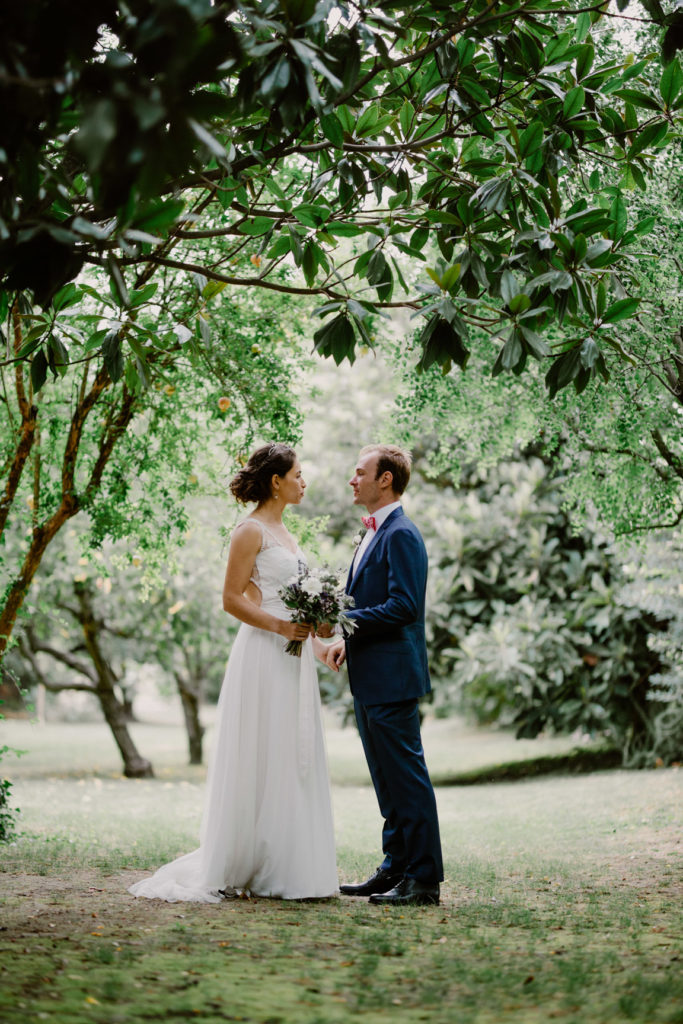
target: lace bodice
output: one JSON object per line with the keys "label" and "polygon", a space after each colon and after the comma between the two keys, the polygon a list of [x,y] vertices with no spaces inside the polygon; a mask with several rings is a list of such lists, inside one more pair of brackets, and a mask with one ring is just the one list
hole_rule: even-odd
{"label": "lace bodice", "polygon": [[262,546],[256,558],[251,580],[260,591],[262,596],[261,607],[283,618],[290,618],[290,613],[279,597],[279,589],[306,564],[306,557],[298,545],[294,552],[285,547],[279,539],[259,520],[252,518],[260,526],[262,535]]}

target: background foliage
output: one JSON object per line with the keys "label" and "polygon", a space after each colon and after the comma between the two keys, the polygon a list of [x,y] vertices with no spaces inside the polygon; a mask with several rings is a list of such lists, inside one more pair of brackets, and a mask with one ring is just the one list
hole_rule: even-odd
{"label": "background foliage", "polygon": [[[257,438],[296,441],[301,436],[308,348],[332,359],[318,374],[309,506],[329,523],[320,556],[347,565],[353,526],[341,464],[351,470],[358,440],[402,438],[415,452],[420,484],[406,500],[432,548],[432,651],[439,707],[472,706],[486,720],[515,721],[529,734],[545,727],[597,730],[641,763],[680,755],[679,596],[655,566],[658,548],[648,549],[645,579],[626,577],[605,530],[626,534],[668,527],[677,544],[683,474],[683,340],[680,295],[670,284],[683,267],[680,49],[683,11],[652,1],[588,9],[560,2],[366,3],[178,0],[93,1],[85,14],[69,0],[55,0],[0,14],[0,96],[5,110],[0,151],[0,279],[2,444],[0,655],[11,642],[15,623],[34,676],[81,656],[85,624],[59,603],[88,600],[102,638],[94,678],[103,679],[126,762],[124,664],[158,662],[189,703],[220,674],[225,626],[207,602],[220,530],[207,522],[212,541],[191,538],[173,568],[176,546],[205,510],[199,495],[220,495],[222,481]],[[358,358],[353,394],[345,396],[341,366]],[[292,521],[314,542],[322,525]],[[324,679],[325,694],[338,697],[338,680]],[[32,616],[34,645],[20,621]],[[195,755],[202,736],[194,708]],[[79,544],[63,529],[73,520]]]}

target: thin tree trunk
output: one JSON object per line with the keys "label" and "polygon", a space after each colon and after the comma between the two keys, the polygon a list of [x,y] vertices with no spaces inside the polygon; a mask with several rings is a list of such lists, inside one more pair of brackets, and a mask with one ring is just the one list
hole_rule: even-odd
{"label": "thin tree trunk", "polygon": [[132,723],[137,721],[134,709],[133,697],[129,694],[127,690],[123,690],[119,684],[119,688],[122,693],[122,698],[121,703],[126,723]]}
{"label": "thin tree trunk", "polygon": [[155,776],[151,763],[140,755],[128,730],[124,708],[118,700],[110,685],[104,687],[99,679],[96,693],[106,720],[111,730],[124,762],[124,775],[128,778],[150,778]]}
{"label": "thin tree trunk", "polygon": [[80,402],[73,416],[65,447],[62,471],[62,501],[55,513],[40,526],[34,528],[32,541],[19,574],[11,584],[5,596],[5,602],[0,613],[0,661],[6,649],[19,613],[31,583],[39,567],[46,549],[63,525],[79,511],[83,502],[97,492],[106,466],[117,443],[124,434],[135,410],[135,396],[124,389],[121,406],[118,415],[106,430],[101,440],[99,452],[86,487],[80,497],[75,490],[75,472],[78,453],[85,421],[102,393],[109,385],[110,381],[106,370],[100,370],[84,400]]}
{"label": "thin tree trunk", "polygon": [[90,595],[85,585],[76,583],[74,586],[79,605],[79,618],[84,635],[85,645],[93,665],[97,678],[96,694],[102,708],[103,713],[121,753],[124,763],[124,775],[129,778],[152,777],[154,774],[151,763],[140,755],[128,731],[125,707],[117,697],[115,691],[117,677],[106,658],[99,644],[99,625],[95,618]]}
{"label": "thin tree trunk", "polygon": [[[37,424],[38,410],[27,397],[25,388],[22,363],[15,363],[15,384],[18,406],[21,417],[21,432],[10,467],[4,495],[0,501],[0,535],[1,537],[26,463],[34,442]],[[13,341],[15,356],[20,351],[23,341],[22,324],[17,302],[12,307]]]}
{"label": "thin tree trunk", "polygon": [[[78,612],[74,611],[82,627],[91,664],[82,661],[71,653],[60,650],[38,640],[29,624],[20,643],[22,654],[30,665],[36,680],[51,692],[61,692],[68,689],[92,693],[97,699],[123,759],[124,775],[130,778],[153,777],[153,770],[150,762],[140,755],[127,728],[125,710],[115,693],[116,676],[99,647],[98,628],[86,588],[75,583],[79,604]],[[35,654],[40,652],[49,655],[86,679],[88,683],[57,684],[48,679],[39,664]]]}
{"label": "thin tree trunk", "polygon": [[32,541],[19,574],[10,585],[6,594],[4,606],[0,612],[0,660],[5,652],[20,609],[33,579],[40,565],[43,556],[50,542],[68,519],[78,512],[78,505],[74,502],[63,502],[54,515],[41,526],[33,531]]}
{"label": "thin tree trunk", "polygon": [[30,454],[34,442],[37,419],[37,410],[36,406],[30,406],[30,416],[22,422],[22,431],[8,475],[4,494],[0,502],[0,537],[2,536],[26,462]]}
{"label": "thin tree trunk", "polygon": [[199,718],[199,704],[198,687],[188,686],[180,672],[174,672],[182,706],[188,738],[189,756],[189,764],[194,765],[202,764],[203,756],[203,740],[204,730]]}

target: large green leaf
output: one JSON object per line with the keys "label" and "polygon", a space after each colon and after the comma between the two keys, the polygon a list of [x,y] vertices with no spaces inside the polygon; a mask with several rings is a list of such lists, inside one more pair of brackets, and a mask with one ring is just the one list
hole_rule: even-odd
{"label": "large green leaf", "polygon": [[314,349],[323,357],[332,357],[338,366],[345,359],[354,361],[355,337],[352,323],[347,315],[340,314],[317,330],[314,335]]}
{"label": "large green leaf", "polygon": [[680,93],[683,88],[683,74],[678,59],[674,59],[663,71],[660,82],[660,93],[667,107],[671,108],[674,104]]}
{"label": "large green leaf", "polygon": [[147,232],[162,231],[174,224],[185,208],[185,200],[160,200],[149,204],[144,209],[134,220],[132,226],[139,230]]}
{"label": "large green leaf", "polygon": [[573,381],[583,368],[581,356],[581,346],[577,345],[563,354],[555,358],[545,378],[551,399],[561,390]]}
{"label": "large green leaf", "polygon": [[520,138],[520,157],[523,159],[529,156],[541,147],[544,136],[544,127],[541,121],[534,121],[525,129]]}
{"label": "large green leaf", "polygon": [[632,317],[638,308],[640,300],[636,298],[627,298],[618,300],[611,305],[602,316],[602,322],[607,324],[617,322]]}
{"label": "large green leaf", "polygon": [[238,224],[237,229],[242,234],[257,237],[265,234],[272,230],[276,223],[272,219],[264,217],[255,217]]}
{"label": "large green leaf", "polygon": [[465,369],[470,353],[464,343],[461,335],[454,326],[442,317],[435,315],[429,320],[418,339],[423,351],[418,366],[419,371],[424,371],[435,364],[447,370],[453,361],[463,369]]}
{"label": "large green leaf", "polygon": [[668,127],[666,122],[660,121],[646,127],[636,138],[628,152],[628,159],[631,160],[636,156],[640,155],[646,149],[659,145],[667,135]]}
{"label": "large green leaf", "polygon": [[102,351],[105,366],[113,382],[117,382],[123,374],[124,362],[121,345],[120,334],[118,328],[108,332],[102,345]]}
{"label": "large green leaf", "polygon": [[294,217],[303,225],[309,227],[316,228],[322,225],[330,216],[331,210],[323,204],[304,203],[297,206],[292,210]]}
{"label": "large green leaf", "polygon": [[622,238],[625,233],[628,222],[628,216],[625,202],[621,193],[617,193],[610,208],[610,216],[613,224],[612,231],[613,238],[618,239]]}
{"label": "large green leaf", "polygon": [[409,138],[415,115],[415,109],[409,100],[405,100],[400,112],[400,123],[404,138]]}
{"label": "large green leaf", "polygon": [[582,110],[585,100],[585,89],[581,86],[576,86],[567,93],[563,103],[563,113],[566,118],[572,118]]}
{"label": "large green leaf", "polygon": [[31,381],[33,389],[35,393],[39,392],[44,384],[47,376],[48,362],[44,349],[40,348],[35,354],[31,362]]}
{"label": "large green leaf", "polygon": [[337,148],[341,148],[344,140],[344,128],[340,119],[334,112],[321,117],[320,122],[321,128],[326,138]]}

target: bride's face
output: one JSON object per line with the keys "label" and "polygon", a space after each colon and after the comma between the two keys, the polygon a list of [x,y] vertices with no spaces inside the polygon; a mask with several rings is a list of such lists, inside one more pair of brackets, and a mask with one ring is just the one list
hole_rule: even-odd
{"label": "bride's face", "polygon": [[278,477],[279,485],[278,495],[285,504],[299,504],[303,498],[306,484],[303,478],[301,466],[297,459],[285,476]]}

